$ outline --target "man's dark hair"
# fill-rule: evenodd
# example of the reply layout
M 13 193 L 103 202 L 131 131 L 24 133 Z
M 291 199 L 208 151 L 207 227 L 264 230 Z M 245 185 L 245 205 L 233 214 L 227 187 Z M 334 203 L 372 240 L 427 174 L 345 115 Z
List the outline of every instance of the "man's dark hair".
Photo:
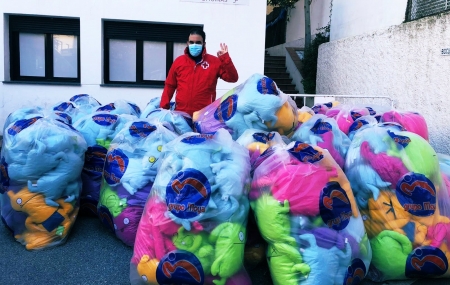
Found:
M 198 35 L 202 37 L 203 38 L 203 42 L 207 41 L 206 40 L 206 35 L 204 31 L 203 30 L 203 29 L 196 27 L 195 27 L 190 30 L 189 35 Z

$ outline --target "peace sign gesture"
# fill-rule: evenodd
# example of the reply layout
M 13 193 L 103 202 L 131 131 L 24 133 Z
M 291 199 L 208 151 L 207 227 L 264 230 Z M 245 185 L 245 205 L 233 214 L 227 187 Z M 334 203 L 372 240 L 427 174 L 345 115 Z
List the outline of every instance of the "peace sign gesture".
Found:
M 220 49 L 217 53 L 217 56 L 220 56 L 226 54 L 228 52 L 228 48 L 226 44 L 224 43 L 220 43 Z

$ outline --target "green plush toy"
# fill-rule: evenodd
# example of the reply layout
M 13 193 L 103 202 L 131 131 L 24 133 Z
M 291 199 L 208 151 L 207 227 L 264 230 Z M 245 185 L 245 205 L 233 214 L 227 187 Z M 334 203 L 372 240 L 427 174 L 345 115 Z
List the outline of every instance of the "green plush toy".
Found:
M 208 237 L 205 232 L 195 233 L 185 231 L 184 227 L 180 227 L 177 233 L 172 240 L 175 246 L 179 249 L 188 251 L 194 254 L 199 260 L 202 265 L 204 274 L 207 275 L 211 273 L 211 266 L 214 256 L 214 249 L 212 245 L 208 241 Z
M 296 239 L 290 236 L 289 205 L 289 201 L 280 202 L 267 193 L 263 193 L 256 201 L 252 201 L 251 204 L 255 214 L 255 218 L 262 236 L 269 244 L 278 243 L 285 243 L 296 247 Z
M 229 278 L 239 271 L 243 266 L 243 259 L 246 235 L 246 228 L 241 225 L 242 224 L 226 222 L 219 225 L 212 231 L 209 237 L 209 242 L 215 244 L 215 258 L 211 268 L 211 272 L 213 276 L 219 275 L 221 279 L 212 281 L 215 285 L 224 285 Z
M 385 280 L 406 279 L 405 272 L 406 261 L 408 256 L 412 251 L 412 244 L 406 236 L 396 232 L 388 230 L 384 230 L 376 237 L 370 240 L 370 242 L 372 249 L 372 263 L 377 269 L 383 273 L 383 279 Z
M 121 214 L 123 210 L 127 207 L 127 202 L 126 198 L 120 198 L 116 192 L 112 190 L 108 184 L 104 181 L 103 182 L 103 186 L 100 192 L 100 199 L 99 204 L 107 207 L 114 218 Z
M 301 278 L 306 275 L 310 273 L 310 266 L 302 262 L 302 258 L 297 249 L 289 245 L 281 243 L 277 243 L 273 244 L 269 244 L 267 254 L 267 259 L 273 282 L 274 285 L 298 285 Z

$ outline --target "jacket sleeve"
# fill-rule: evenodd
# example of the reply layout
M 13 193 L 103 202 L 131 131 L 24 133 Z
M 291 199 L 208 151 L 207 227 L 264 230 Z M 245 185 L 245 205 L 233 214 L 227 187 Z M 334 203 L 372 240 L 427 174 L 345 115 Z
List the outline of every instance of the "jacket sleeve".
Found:
M 238 81 L 238 73 L 230 57 L 228 52 L 218 57 L 221 62 L 221 64 L 219 74 L 220 78 L 227 82 L 233 83 Z
M 169 109 L 170 109 L 170 102 L 172 98 L 177 87 L 177 80 L 175 62 L 170 69 L 167 77 L 165 81 L 165 86 L 161 97 L 160 108 Z

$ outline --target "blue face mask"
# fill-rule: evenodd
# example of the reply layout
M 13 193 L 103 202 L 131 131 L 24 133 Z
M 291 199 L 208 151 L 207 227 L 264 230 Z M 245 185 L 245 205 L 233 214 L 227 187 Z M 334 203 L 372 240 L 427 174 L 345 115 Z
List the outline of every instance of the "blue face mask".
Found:
M 190 44 L 189 47 L 189 53 L 194 57 L 195 57 L 201 54 L 203 47 L 202 45 L 198 44 Z

